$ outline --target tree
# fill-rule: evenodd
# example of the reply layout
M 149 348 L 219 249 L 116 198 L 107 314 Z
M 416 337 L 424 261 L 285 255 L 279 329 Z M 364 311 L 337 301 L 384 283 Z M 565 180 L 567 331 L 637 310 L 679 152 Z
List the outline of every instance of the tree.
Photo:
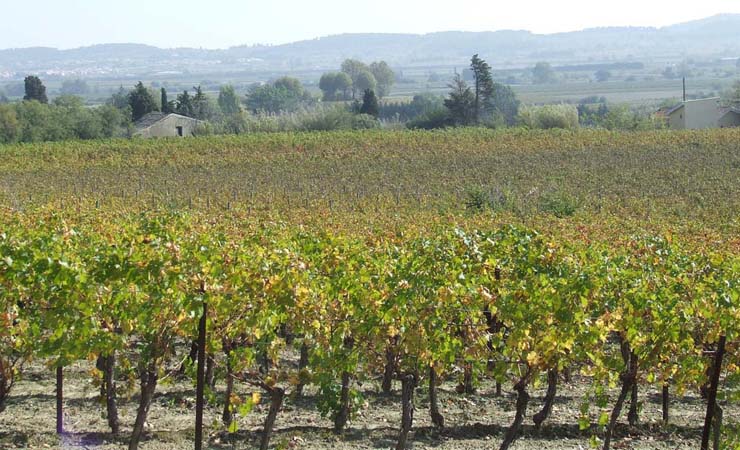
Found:
M 378 97 L 382 98 L 390 94 L 392 86 L 395 82 L 396 76 L 393 71 L 385 61 L 378 62 L 373 62 L 369 67 L 370 71 L 377 81 L 377 93 Z
M 520 103 L 516 96 L 515 92 L 509 86 L 499 83 L 493 83 L 491 96 L 492 112 L 496 121 L 500 120 L 504 123 L 509 126 L 515 125 L 519 111 Z
M 200 120 L 205 120 L 209 118 L 211 114 L 211 110 L 208 97 L 203 91 L 200 85 L 194 88 L 196 94 L 192 97 L 193 109 L 193 117 Z
M 535 84 L 546 84 L 554 82 L 556 80 L 555 73 L 551 66 L 548 62 L 538 62 L 533 69 L 533 78 Z
M 188 91 L 186 89 L 183 93 L 178 95 L 176 101 L 176 113 L 185 116 L 190 117 L 194 117 L 194 107 L 193 100 Z
M 62 95 L 76 95 L 80 96 L 88 94 L 90 90 L 88 85 L 86 81 L 79 79 L 73 80 L 64 80 L 62 83 L 61 89 L 60 91 Z
M 221 86 L 218 99 L 218 105 L 224 115 L 229 116 L 239 114 L 241 110 L 240 102 L 233 86 L 229 85 Z
M 0 104 L 5 104 L 9 103 L 9 100 L 5 93 L 5 92 L 0 90 Z
M 476 54 L 472 57 L 470 68 L 473 76 L 474 86 L 474 100 L 473 119 L 476 124 L 480 123 L 480 119 L 486 112 L 492 109 L 493 84 L 490 66 Z
M 128 102 L 131 109 L 133 121 L 137 121 L 150 112 L 157 111 L 157 105 L 150 91 L 144 86 L 142 82 L 139 82 L 132 91 L 129 92 L 128 97 Z
M 358 86 L 358 80 L 361 73 L 369 72 L 369 67 L 364 63 L 358 60 L 351 59 L 347 59 L 342 63 L 341 67 L 341 71 L 349 76 L 352 82 L 351 91 L 352 95 L 352 99 L 356 99 L 356 95 L 358 90 L 363 89 Z
M 292 94 L 294 94 L 297 96 L 302 96 L 304 92 L 304 89 L 299 79 L 294 78 L 285 76 L 277 79 L 273 83 L 273 87 L 280 89 L 284 89 Z
M 168 98 L 166 89 L 164 87 L 160 89 L 161 95 L 161 111 L 166 114 L 168 114 L 172 112 L 173 111 L 173 107 L 172 103 L 168 101 Z
M 28 101 L 35 100 L 41 103 L 46 104 L 48 103 L 48 98 L 46 92 L 46 88 L 43 84 L 41 80 L 36 76 L 27 76 L 24 80 L 25 89 L 25 93 L 24 100 Z
M 358 74 L 356 80 L 353 81 L 353 90 L 358 90 L 362 92 L 369 90 L 374 91 L 377 87 L 377 82 L 374 76 L 369 70 L 365 70 Z
M 121 85 L 118 91 L 113 94 L 107 103 L 115 107 L 120 110 L 125 110 L 130 108 L 128 93 Z
M 337 73 L 328 72 L 323 74 L 320 79 L 319 83 L 319 87 L 322 92 L 322 97 L 324 101 L 335 101 L 337 94 L 336 79 Z
M 452 81 L 448 86 L 452 90 L 444 101 L 444 105 L 448 109 L 452 121 L 457 125 L 470 125 L 474 118 L 475 96 L 460 74 L 456 74 Z
M 322 75 L 319 83 L 319 87 L 322 91 L 324 101 L 346 100 L 349 98 L 349 93 L 352 86 L 352 80 L 345 72 L 330 72 Z
M 374 91 L 370 89 L 367 89 L 364 91 L 363 102 L 359 112 L 362 114 L 370 115 L 377 118 L 379 114 L 379 106 L 377 97 Z
M 611 77 L 611 72 L 605 69 L 601 69 L 595 72 L 595 78 L 597 82 L 604 82 L 608 81 Z
M 12 105 L 0 105 L 0 143 L 12 143 L 16 141 L 20 130 L 19 123 L 15 109 Z

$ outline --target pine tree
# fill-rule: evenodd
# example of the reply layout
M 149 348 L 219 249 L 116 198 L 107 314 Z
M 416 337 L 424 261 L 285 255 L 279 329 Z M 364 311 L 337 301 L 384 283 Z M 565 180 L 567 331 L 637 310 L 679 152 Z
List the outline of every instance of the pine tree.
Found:
M 196 86 L 198 87 L 194 87 L 195 91 L 195 95 L 192 97 L 193 111 L 193 117 L 200 120 L 205 120 L 208 115 L 208 99 L 206 95 L 202 90 L 201 86 Z
M 364 92 L 363 101 L 362 105 L 360 109 L 360 113 L 370 115 L 377 118 L 379 114 L 379 106 L 377 97 L 374 91 L 370 89 L 366 89 Z
M 183 93 L 177 96 L 177 105 L 176 112 L 181 115 L 189 117 L 194 117 L 194 112 L 193 101 L 188 91 L 183 91 Z
M 471 69 L 474 79 L 474 94 L 475 98 L 474 102 L 473 117 L 474 123 L 479 124 L 481 117 L 493 108 L 491 102 L 494 89 L 490 66 L 476 54 L 471 58 Z
M 48 104 L 48 98 L 46 92 L 46 88 L 43 84 L 41 80 L 36 76 L 28 76 L 24 79 L 25 89 L 25 93 L 24 100 L 28 101 L 31 100 L 35 100 L 39 102 L 44 104 Z
M 448 97 L 444 101 L 444 105 L 448 110 L 452 119 L 456 125 L 469 125 L 473 122 L 475 102 L 475 96 L 460 74 L 456 74 L 451 84 L 447 85 L 451 90 Z
M 144 86 L 142 82 L 139 82 L 132 91 L 128 93 L 128 98 L 132 113 L 132 118 L 135 122 L 147 114 L 158 109 L 155 101 L 148 89 Z

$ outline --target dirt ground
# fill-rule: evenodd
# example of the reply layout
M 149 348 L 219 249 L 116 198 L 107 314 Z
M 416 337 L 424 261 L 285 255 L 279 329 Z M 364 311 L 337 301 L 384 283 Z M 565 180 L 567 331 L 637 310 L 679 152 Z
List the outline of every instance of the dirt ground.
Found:
M 14 387 L 5 412 L 0 414 L 0 449 L 27 448 L 98 449 L 104 450 L 125 448 L 136 412 L 136 398 L 119 400 L 122 431 L 120 437 L 111 436 L 108 429 L 103 406 L 98 399 L 98 390 L 90 381 L 91 363 L 82 362 L 65 369 L 65 435 L 59 436 L 55 434 L 55 381 L 53 372 L 40 365 L 27 367 L 22 380 Z M 401 415 L 400 386 L 396 385 L 393 396 L 381 396 L 377 383 L 364 383 L 365 403 L 342 437 L 332 434 L 332 421 L 319 415 L 311 388 L 301 399 L 288 398 L 279 415 L 271 444 L 275 449 L 386 449 L 395 447 Z M 506 428 L 513 419 L 515 398 L 505 385 L 503 397 L 495 397 L 491 386 L 483 385 L 474 396 L 457 394 L 453 383 L 445 383 L 440 389 L 440 405 L 448 428 L 441 432 L 434 429 L 428 415 L 427 389 L 422 386 L 416 390 L 414 424 L 408 448 L 444 450 L 460 449 L 473 450 L 498 448 Z M 639 427 L 620 426 L 613 449 L 698 449 L 705 408 L 703 401 L 693 394 L 673 401 L 671 408 L 671 425 L 663 428 L 659 423 L 661 416 L 660 397 L 658 391 L 640 392 L 642 407 Z M 523 434 L 512 449 L 590 449 L 591 431 L 580 431 L 578 425 L 579 407 L 586 384 L 577 380 L 571 385 L 561 383 L 552 415 L 539 431 L 533 428 L 531 417 L 541 406 L 544 389 L 534 389 Z M 160 385 L 149 414 L 147 433 L 139 448 L 146 450 L 173 450 L 193 447 L 195 390 L 187 379 Z M 257 448 L 263 423 L 270 401 L 265 397 L 246 418 L 241 418 L 238 432 L 231 436 L 220 424 L 221 407 L 214 403 L 205 412 L 208 441 L 205 447 L 213 449 L 246 449 Z M 738 405 L 725 406 L 725 416 L 736 420 L 740 415 Z M 241 395 L 250 392 L 246 386 L 236 386 Z M 220 399 L 222 385 L 217 385 L 216 393 Z

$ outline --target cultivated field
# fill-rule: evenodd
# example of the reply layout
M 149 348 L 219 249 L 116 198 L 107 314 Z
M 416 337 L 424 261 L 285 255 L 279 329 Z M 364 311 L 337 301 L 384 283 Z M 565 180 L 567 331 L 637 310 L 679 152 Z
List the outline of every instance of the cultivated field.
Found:
M 204 438 L 207 448 L 469 448 L 570 449 L 596 447 L 655 449 L 699 448 L 708 406 L 716 400 L 724 415 L 718 436 L 726 449 L 738 447 L 740 370 L 740 131 L 614 133 L 605 131 L 544 132 L 463 130 L 433 132 L 389 131 L 277 134 L 148 141 L 75 142 L 0 147 L 0 448 L 138 448 L 169 449 L 193 447 L 197 384 L 205 389 Z M 64 377 L 63 434 L 55 434 L 55 368 Z M 203 337 L 202 384 L 197 383 L 198 334 Z

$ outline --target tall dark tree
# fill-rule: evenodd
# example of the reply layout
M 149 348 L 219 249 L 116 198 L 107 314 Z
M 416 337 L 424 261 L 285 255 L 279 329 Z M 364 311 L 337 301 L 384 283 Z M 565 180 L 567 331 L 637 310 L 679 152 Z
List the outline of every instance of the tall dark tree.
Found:
M 477 54 L 472 57 L 470 68 L 473 76 L 474 86 L 474 98 L 473 119 L 474 123 L 478 124 L 483 116 L 492 109 L 492 98 L 494 89 L 490 65 L 482 59 Z
M 171 104 L 168 100 L 167 92 L 165 88 L 161 88 L 161 111 L 166 114 L 167 114 L 171 113 L 173 108 Z
M 208 118 L 209 114 L 209 106 L 208 99 L 207 95 L 203 91 L 200 85 L 194 88 L 196 94 L 192 97 L 193 107 L 193 117 L 200 120 L 204 120 Z
M 41 80 L 36 76 L 27 76 L 24 80 L 25 89 L 25 93 L 24 100 L 35 100 L 39 102 L 44 104 L 48 104 L 48 98 L 46 92 L 46 88 L 43 84 Z
M 177 96 L 176 108 L 176 112 L 181 115 L 189 117 L 194 117 L 194 110 L 193 99 L 187 90 Z
M 475 95 L 460 74 L 456 74 L 452 82 L 447 86 L 452 90 L 444 101 L 444 105 L 448 109 L 451 118 L 456 125 L 471 125 L 474 119 Z
M 366 89 L 364 92 L 363 101 L 362 105 L 360 109 L 360 113 L 370 115 L 377 118 L 379 114 L 379 106 L 377 97 L 374 91 L 370 89 Z
M 159 110 L 155 101 L 155 100 L 149 90 L 144 86 L 142 82 L 139 82 L 132 91 L 129 92 L 128 99 L 132 114 L 132 118 L 135 122 L 140 119 L 148 113 Z

